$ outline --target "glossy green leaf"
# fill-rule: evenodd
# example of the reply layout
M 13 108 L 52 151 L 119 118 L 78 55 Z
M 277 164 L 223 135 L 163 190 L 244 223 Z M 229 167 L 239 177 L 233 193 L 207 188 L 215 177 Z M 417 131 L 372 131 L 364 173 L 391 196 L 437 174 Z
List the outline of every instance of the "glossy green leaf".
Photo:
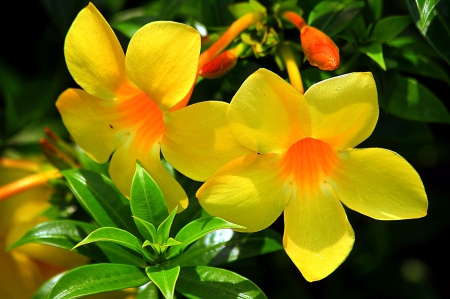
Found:
M 360 11 L 364 6 L 364 2 L 360 1 L 352 1 L 347 0 L 343 1 L 321 1 L 316 5 L 309 15 L 308 20 L 308 25 L 319 28 L 330 36 L 333 36 L 340 32 L 348 26 L 349 26 L 352 19 L 357 16 Z
M 55 299 L 69 299 L 111 291 L 140 286 L 148 282 L 149 278 L 145 274 L 143 270 L 135 266 L 118 264 L 93 264 L 76 268 L 65 273 L 57 282 L 52 289 L 48 298 Z
M 160 299 L 159 293 L 160 295 L 160 293 L 157 287 L 154 283 L 150 281 L 149 283 L 140 287 L 137 293 L 136 299 Z
M 174 298 L 175 285 L 177 281 L 180 271 L 180 266 L 165 266 L 159 265 L 157 266 L 151 266 L 146 268 L 146 272 L 151 281 L 153 281 L 160 290 L 166 299 L 170 299 Z
M 44 244 L 68 250 L 70 250 L 85 238 L 98 227 L 95 225 L 79 221 L 65 220 L 55 220 L 38 224 L 38 225 L 29 231 L 19 240 L 10 246 L 9 250 L 22 245 L 30 243 Z M 122 263 L 140 266 L 146 266 L 142 259 L 132 254 L 121 247 L 111 243 L 99 243 L 77 248 L 72 250 L 99 262 L 105 262 Z
M 448 9 L 448 2 L 442 2 L 435 6 L 435 7 L 427 17 L 427 21 L 425 22 L 423 27 L 421 27 L 421 17 L 417 8 L 417 4 L 415 0 L 406 0 L 408 8 L 416 26 L 428 42 L 449 65 L 450 63 L 450 13 Z M 447 4 L 441 8 L 439 7 L 443 4 Z M 428 8 L 427 11 L 431 11 Z
M 32 298 L 33 299 L 47 299 L 50 292 L 56 283 L 65 273 L 65 271 L 54 276 L 41 285 L 38 289 L 34 294 Z
M 411 20 L 410 16 L 389 16 L 377 22 L 373 30 L 371 37 L 381 44 L 391 41 L 393 39 L 404 30 L 405 30 L 407 26 L 411 24 Z
M 179 207 L 175 207 L 175 208 L 170 214 L 159 226 L 157 230 L 157 241 L 160 245 L 164 243 L 168 240 L 170 232 L 171 227 L 178 208 Z
M 154 260 L 146 250 L 142 248 L 142 242 L 137 237 L 130 233 L 124 230 L 112 227 L 103 227 L 96 230 L 91 233 L 83 240 L 76 245 L 74 249 L 87 244 L 100 241 L 109 242 L 115 243 L 130 249 L 140 254 L 147 260 Z
M 445 82 L 450 85 L 450 77 L 446 70 L 439 64 L 430 59 L 429 57 L 421 53 L 417 52 L 402 51 L 396 55 L 396 59 L 398 63 L 398 67 L 401 71 L 428 77 L 444 81 Z
M 422 31 L 423 30 L 435 7 L 440 1 L 441 0 L 415 0 L 417 7 L 420 19 L 419 23 L 419 27 Z
M 146 228 L 148 233 L 150 234 L 150 238 L 144 238 L 152 242 L 157 242 L 157 231 L 153 224 L 138 217 L 134 216 L 132 217 L 140 223 L 140 224 Z
M 182 254 L 168 262 L 171 264 L 178 264 L 183 267 L 187 266 L 206 265 L 214 266 L 232 262 L 254 256 L 265 254 L 284 249 L 281 242 L 282 236 L 274 230 L 268 229 L 254 233 L 243 233 L 235 232 L 230 229 L 223 229 L 211 233 L 198 240 L 187 250 Z
M 419 83 L 416 79 L 397 76 L 395 89 L 390 100 L 388 108 L 389 112 L 399 117 L 418 121 L 444 123 L 450 123 L 450 115 L 445 106 L 429 89 Z
M 182 242 L 182 244 L 178 246 L 174 246 L 169 253 L 168 258 L 174 257 L 184 251 L 188 246 L 202 237 L 214 231 L 222 229 L 245 229 L 245 227 L 232 223 L 218 217 L 206 217 L 195 220 L 188 224 L 179 231 L 175 237 L 176 240 Z
M 182 268 L 176 287 L 177 292 L 178 292 L 190 299 L 202 299 L 206 298 L 223 299 L 263 299 L 267 298 L 261 289 L 251 281 L 244 277 L 228 270 L 204 266 L 197 266 L 195 267 L 186 267 Z
M 383 70 L 386 70 L 386 64 L 383 55 L 382 47 L 380 43 L 372 43 L 366 46 L 362 47 L 361 47 L 357 50 L 365 54 L 378 64 Z
M 68 181 L 68 186 L 75 196 L 81 205 L 92 217 L 100 226 L 117 227 L 129 231 L 134 234 L 138 232 L 131 216 L 129 201 L 120 192 L 111 180 L 105 176 L 95 172 L 81 169 L 72 169 L 61 172 Z
M 160 189 L 156 183 L 140 164 L 139 161 L 136 166 L 136 171 L 132 183 L 130 199 L 131 210 L 133 215 L 148 222 L 152 223 L 154 227 L 158 227 L 167 217 L 169 215 L 167 206 L 163 195 Z M 150 240 L 152 237 L 148 231 L 148 229 L 140 223 L 140 221 L 134 218 L 137 227 L 144 238 Z

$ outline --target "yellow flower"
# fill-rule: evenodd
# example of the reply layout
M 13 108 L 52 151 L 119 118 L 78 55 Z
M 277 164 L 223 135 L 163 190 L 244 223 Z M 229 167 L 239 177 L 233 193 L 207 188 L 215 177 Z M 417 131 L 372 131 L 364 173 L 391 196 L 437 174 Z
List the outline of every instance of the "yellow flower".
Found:
M 187 196 L 182 188 L 163 166 L 160 159 L 162 146 L 168 152 L 168 156 L 175 152 L 178 143 L 174 141 L 163 146 L 160 141 L 172 133 L 166 123 L 172 118 L 169 114 L 185 106 L 190 96 L 196 79 L 200 47 L 200 35 L 195 29 L 186 25 L 173 22 L 153 22 L 144 26 L 135 33 L 128 46 L 126 57 L 112 29 L 92 3 L 78 14 L 67 35 L 65 43 L 65 55 L 68 68 L 74 79 L 83 89 L 69 89 L 60 95 L 56 105 L 61 114 L 64 123 L 77 144 L 92 158 L 99 163 L 106 163 L 111 156 L 109 171 L 112 180 L 125 195 L 129 196 L 136 160 L 140 161 L 162 190 L 170 210 L 178 205 L 178 211 L 184 210 L 188 204 Z
M 303 95 L 277 75 L 261 68 L 245 81 L 232 100 L 227 112 L 227 124 L 238 141 L 253 153 L 234 159 L 216 172 L 199 190 L 197 195 L 203 208 L 210 214 L 244 226 L 251 232 L 262 230 L 270 225 L 284 212 L 285 226 L 283 244 L 286 252 L 308 281 L 320 280 L 334 271 L 347 257 L 354 243 L 354 235 L 341 202 L 351 209 L 373 218 L 381 220 L 391 220 L 422 217 L 426 215 L 428 202 L 421 179 L 411 165 L 396 153 L 381 148 L 354 149 L 357 145 L 370 136 L 377 122 L 378 110 L 376 86 L 371 73 L 353 73 L 326 80 L 314 85 Z
M 39 172 L 42 164 L 24 160 L 14 160 L 6 158 L 0 158 L 0 280 L 2 284 L 0 291 L 0 298 L 26 299 L 31 297 L 41 284 L 51 277 L 67 269 L 87 263 L 88 259 L 76 253 L 58 248 L 40 244 L 25 244 L 6 253 L 6 249 L 20 238 L 30 229 L 39 223 L 49 220 L 41 215 L 49 207 L 48 198 L 52 190 L 48 186 L 48 180 L 58 176 L 56 169 L 50 169 L 44 172 Z

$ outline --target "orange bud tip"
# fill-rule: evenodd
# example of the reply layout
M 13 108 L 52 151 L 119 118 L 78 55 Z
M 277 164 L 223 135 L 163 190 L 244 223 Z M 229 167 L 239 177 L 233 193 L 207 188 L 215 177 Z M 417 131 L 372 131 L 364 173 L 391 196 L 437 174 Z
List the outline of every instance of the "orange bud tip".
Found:
M 228 72 L 235 66 L 237 61 L 237 57 L 231 50 L 227 50 L 214 58 L 202 67 L 199 71 L 199 75 L 206 79 L 213 79 L 218 78 L 222 76 Z
M 301 31 L 301 36 L 300 34 L 302 48 L 305 55 L 307 59 L 312 66 L 316 66 L 322 70 L 331 71 L 337 69 L 340 61 L 339 52 L 338 48 L 328 35 L 316 28 L 308 26 L 304 26 Z
M 58 137 L 50 128 L 46 127 L 44 128 L 44 132 L 49 139 L 54 141 L 58 141 L 59 139 Z

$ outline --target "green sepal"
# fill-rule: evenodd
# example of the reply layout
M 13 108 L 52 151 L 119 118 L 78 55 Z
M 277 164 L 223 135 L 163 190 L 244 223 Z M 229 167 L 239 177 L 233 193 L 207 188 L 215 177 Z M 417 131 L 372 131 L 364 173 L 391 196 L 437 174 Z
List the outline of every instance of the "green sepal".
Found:
M 150 266 L 145 269 L 146 272 L 151 281 L 153 281 L 160 290 L 166 299 L 173 299 L 174 297 L 175 284 L 176 284 L 178 277 L 180 273 L 180 268 L 178 265 L 170 266 L 166 266 L 159 265 L 155 266 Z

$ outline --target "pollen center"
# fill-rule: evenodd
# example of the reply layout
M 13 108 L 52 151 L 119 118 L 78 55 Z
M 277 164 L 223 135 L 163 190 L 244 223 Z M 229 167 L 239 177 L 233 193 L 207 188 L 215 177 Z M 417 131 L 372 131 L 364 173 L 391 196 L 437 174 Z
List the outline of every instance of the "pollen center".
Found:
M 321 141 L 313 138 L 304 138 L 291 146 L 287 152 L 285 158 L 286 172 L 293 180 L 296 185 L 301 188 L 316 189 L 318 188 L 319 184 L 323 183 L 332 172 L 337 162 L 337 158 L 336 154 L 327 143 Z

